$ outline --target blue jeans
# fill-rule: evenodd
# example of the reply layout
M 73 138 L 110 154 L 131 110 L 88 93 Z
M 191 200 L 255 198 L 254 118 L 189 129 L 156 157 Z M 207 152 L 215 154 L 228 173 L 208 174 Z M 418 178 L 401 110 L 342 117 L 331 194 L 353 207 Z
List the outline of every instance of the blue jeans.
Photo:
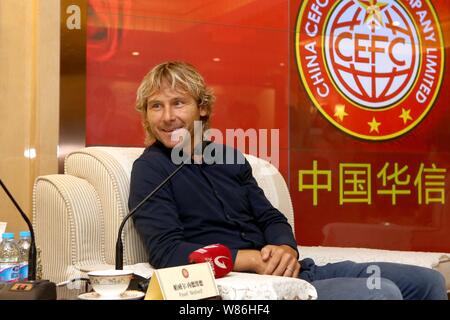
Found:
M 322 266 L 317 266 L 312 259 L 307 258 L 301 261 L 301 270 L 299 278 L 309 282 L 316 288 L 319 300 L 399 300 L 403 299 L 408 300 L 447 300 L 447 295 L 445 281 L 444 277 L 437 271 L 430 269 L 411 265 L 381 262 L 367 263 L 357 263 L 350 261 L 345 261 L 336 263 L 332 263 Z

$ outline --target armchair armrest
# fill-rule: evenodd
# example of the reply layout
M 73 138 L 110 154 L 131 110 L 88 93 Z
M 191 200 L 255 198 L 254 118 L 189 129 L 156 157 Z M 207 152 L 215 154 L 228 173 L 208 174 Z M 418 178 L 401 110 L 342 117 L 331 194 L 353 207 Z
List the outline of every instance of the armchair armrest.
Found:
M 56 282 L 60 282 L 81 274 L 80 268 L 84 265 L 101 264 L 105 263 L 105 252 L 102 246 L 104 235 L 104 228 L 101 222 L 101 209 L 96 191 L 87 181 L 68 175 L 48 175 L 37 178 L 34 185 L 33 196 L 33 222 L 36 234 L 36 244 L 40 247 L 43 272 L 43 277 Z
M 337 247 L 315 246 L 298 246 L 298 250 L 300 254 L 300 260 L 307 257 L 313 259 L 317 265 L 324 265 L 328 263 L 333 263 L 348 260 L 361 263 L 368 262 L 389 262 L 414 265 L 437 270 L 445 277 L 448 292 L 450 292 L 450 253 L 430 252 L 408 251 L 387 250 L 383 249 L 357 248 Z

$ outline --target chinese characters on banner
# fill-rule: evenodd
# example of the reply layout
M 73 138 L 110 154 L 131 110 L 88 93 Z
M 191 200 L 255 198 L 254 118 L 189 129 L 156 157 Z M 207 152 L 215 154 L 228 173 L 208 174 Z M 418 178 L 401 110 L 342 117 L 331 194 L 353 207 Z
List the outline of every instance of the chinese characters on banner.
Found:
M 444 168 L 437 168 L 434 163 L 427 168 L 422 162 L 418 171 L 411 174 L 408 165 L 404 165 L 400 166 L 397 162 L 393 164 L 386 162 L 384 166 L 379 170 L 373 170 L 371 163 L 339 163 L 339 189 L 337 193 L 332 187 L 332 174 L 331 170 L 318 168 L 318 161 L 314 160 L 311 170 L 299 170 L 298 190 L 301 192 L 307 190 L 311 190 L 312 204 L 317 207 L 319 200 L 319 194 L 322 190 L 328 192 L 332 192 L 339 195 L 339 205 L 343 205 L 346 203 L 363 203 L 371 205 L 373 201 L 373 194 L 390 197 L 392 205 L 397 205 L 398 197 L 407 196 L 411 196 L 413 187 L 415 189 L 417 196 L 415 200 L 418 204 L 425 204 L 436 203 L 445 204 L 445 177 L 447 170 Z M 373 191 L 372 175 L 381 182 L 381 187 Z M 409 199 L 406 201 L 413 201 Z

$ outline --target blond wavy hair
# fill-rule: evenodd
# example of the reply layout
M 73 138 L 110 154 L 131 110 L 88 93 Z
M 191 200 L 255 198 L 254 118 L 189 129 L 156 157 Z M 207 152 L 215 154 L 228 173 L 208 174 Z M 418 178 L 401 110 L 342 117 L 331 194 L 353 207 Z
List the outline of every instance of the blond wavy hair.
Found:
M 137 95 L 135 109 L 141 114 L 143 126 L 146 134 L 145 141 L 146 146 L 150 145 L 156 140 L 151 130 L 147 118 L 147 103 L 149 98 L 161 90 L 162 85 L 166 83 L 170 85 L 172 89 L 190 94 L 196 102 L 198 107 L 203 107 L 207 112 L 206 116 L 201 116 L 200 119 L 203 123 L 204 130 L 209 128 L 211 114 L 213 105 L 215 101 L 215 97 L 212 89 L 206 86 L 204 79 L 196 69 L 188 63 L 176 61 L 170 61 L 156 65 L 143 79 L 137 91 Z

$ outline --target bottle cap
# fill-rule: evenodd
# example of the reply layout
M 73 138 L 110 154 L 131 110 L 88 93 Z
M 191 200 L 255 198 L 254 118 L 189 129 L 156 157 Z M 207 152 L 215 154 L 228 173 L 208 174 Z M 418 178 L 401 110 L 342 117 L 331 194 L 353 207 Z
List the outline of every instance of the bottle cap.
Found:
M 2 235 L 2 239 L 14 239 L 14 233 L 3 233 Z
M 19 234 L 20 237 L 31 237 L 31 235 L 30 231 L 21 231 Z

